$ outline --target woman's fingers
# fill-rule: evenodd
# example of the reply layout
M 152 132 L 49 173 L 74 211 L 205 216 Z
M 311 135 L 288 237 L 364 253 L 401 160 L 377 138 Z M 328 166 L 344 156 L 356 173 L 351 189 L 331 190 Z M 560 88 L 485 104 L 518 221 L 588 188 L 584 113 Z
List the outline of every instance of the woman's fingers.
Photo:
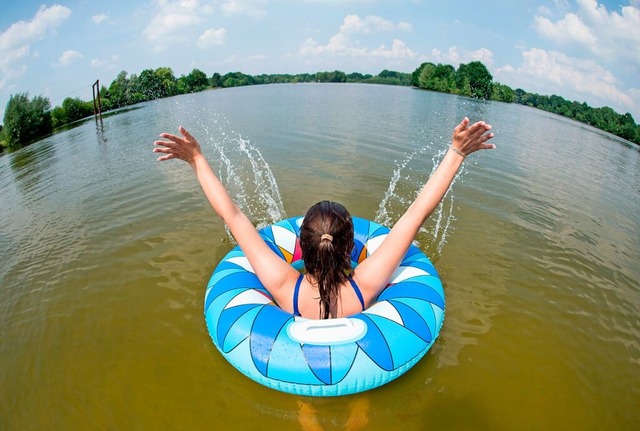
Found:
M 177 144 L 179 143 L 183 143 L 185 140 L 186 139 L 182 137 L 168 133 L 164 133 L 160 134 L 161 139 L 162 138 L 167 139 Z
M 168 141 L 161 141 L 159 140 L 154 142 L 154 146 L 156 146 L 156 148 L 163 147 L 172 148 L 170 147 L 175 147 L 175 143 Z
M 164 161 L 172 159 L 177 157 L 173 154 L 166 154 L 168 155 L 161 156 L 157 158 L 157 161 Z
M 181 135 L 177 135 L 169 133 L 162 133 L 158 136 L 162 139 L 154 141 L 154 147 L 153 152 L 164 154 L 157 158 L 158 161 L 163 161 L 173 159 L 180 159 L 189 163 L 193 162 L 195 156 L 200 153 L 200 147 L 196 139 L 181 125 L 178 129 Z
M 494 134 L 489 132 L 492 128 L 492 126 L 483 121 L 479 121 L 470 125 L 467 117 L 465 117 L 461 123 L 454 128 L 454 142 L 457 142 L 457 147 L 467 154 L 474 152 L 481 149 L 491 149 L 495 148 L 495 145 L 485 143 L 494 137 Z
M 478 141 L 483 142 L 493 136 L 492 134 L 486 134 L 492 127 L 484 122 L 481 121 L 476 123 L 468 129 L 468 134 L 467 138 L 471 141 Z
M 456 133 L 460 133 L 464 131 L 467 127 L 469 123 L 469 121 L 468 117 L 465 116 L 461 122 L 455 127 L 454 132 Z
M 181 125 L 180 127 L 179 125 L 179 130 L 180 132 L 184 137 L 185 138 L 189 140 L 195 140 L 191 134 Z
M 155 148 L 153 150 L 154 153 L 161 153 L 165 154 L 156 160 L 161 161 L 169 160 L 175 158 L 184 158 L 182 153 L 180 144 L 170 141 L 154 141 Z
M 487 131 L 491 129 L 491 126 L 482 121 L 473 124 L 468 130 L 470 137 L 475 139 L 483 134 Z
M 172 153 L 173 151 L 174 150 L 170 148 L 165 146 L 159 146 L 155 148 L 154 147 L 153 152 L 160 153 Z M 160 145 L 162 145 L 161 143 Z

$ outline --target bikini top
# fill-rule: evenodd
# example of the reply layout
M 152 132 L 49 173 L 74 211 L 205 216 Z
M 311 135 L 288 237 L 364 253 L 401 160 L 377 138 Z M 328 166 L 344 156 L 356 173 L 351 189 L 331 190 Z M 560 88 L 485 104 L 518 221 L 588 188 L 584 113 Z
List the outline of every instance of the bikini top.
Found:
M 295 316 L 301 316 L 298 306 L 298 299 L 300 286 L 303 278 L 305 274 L 301 274 L 298 278 L 295 286 L 293 299 L 294 313 Z M 363 312 L 365 309 L 365 304 L 364 299 L 360 290 L 354 280 L 350 276 L 348 279 L 356 294 L 361 304 Z

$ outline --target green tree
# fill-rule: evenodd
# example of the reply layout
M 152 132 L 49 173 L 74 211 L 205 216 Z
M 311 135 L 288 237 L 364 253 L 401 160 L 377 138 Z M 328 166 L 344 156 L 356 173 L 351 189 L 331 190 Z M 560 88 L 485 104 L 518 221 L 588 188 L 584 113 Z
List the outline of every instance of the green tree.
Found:
M 412 79 L 412 75 L 410 74 L 394 71 L 390 71 L 385 69 L 376 76 L 372 77 L 371 75 L 366 75 L 356 82 L 361 82 L 374 84 L 393 85 L 410 85 Z M 348 81 L 353 81 L 350 77 L 352 75 L 347 75 Z
M 429 81 L 429 89 L 436 91 L 443 92 L 455 92 L 456 88 L 455 73 L 455 69 L 450 65 L 442 64 L 438 64 L 433 71 Z
M 232 72 L 224 75 L 222 78 L 223 87 L 232 87 L 252 85 L 255 83 L 254 79 L 252 76 L 244 74 L 240 72 Z
M 209 87 L 210 82 L 205 73 L 198 69 L 193 69 L 189 74 L 185 76 L 181 76 L 179 80 L 179 87 L 182 93 L 187 93 L 198 92 L 203 90 Z
M 345 73 L 337 70 L 332 72 L 316 72 L 316 82 L 329 82 L 334 83 L 347 82 L 347 77 Z
M 85 102 L 78 98 L 65 98 L 62 104 L 62 107 L 65 113 L 66 123 L 70 123 L 81 119 L 89 116 L 93 114 L 93 102 Z
M 296 75 L 295 82 L 303 82 L 307 83 L 309 82 L 313 82 L 315 78 L 314 74 L 304 73 L 305 74 L 300 74 Z
M 223 83 L 221 74 L 217 72 L 213 74 L 210 80 L 210 83 L 211 87 L 217 88 L 222 87 L 222 83 Z
M 407 81 L 402 80 L 402 84 L 412 85 L 424 89 L 448 93 L 458 93 L 456 81 L 455 69 L 450 65 L 440 64 L 436 65 L 428 62 L 422 64 L 411 76 Z
M 111 100 L 111 96 L 109 91 L 107 87 L 103 85 L 102 84 L 100 91 L 100 102 L 102 109 L 103 112 L 110 110 L 115 108 Z M 91 100 L 91 104 L 93 103 Z
M 510 87 L 496 82 L 493 85 L 492 90 L 492 94 L 491 99 L 493 100 L 505 102 L 510 103 L 514 102 L 516 98 L 514 90 Z
M 28 93 L 20 93 L 15 95 L 11 95 L 6 107 L 3 122 L 3 139 L 7 147 L 13 149 L 26 145 L 52 132 L 52 124 L 49 99 L 41 96 L 37 96 L 32 99 L 29 98 Z
M 637 126 L 631 114 L 627 113 L 621 116 L 621 121 L 619 135 L 625 139 L 634 142 L 640 142 L 640 126 Z
M 347 75 L 347 77 L 348 81 L 353 82 L 360 82 L 364 80 L 365 79 L 363 74 L 361 73 L 356 73 L 351 73 Z
M 168 67 L 160 67 L 155 70 L 154 73 L 160 80 L 161 84 L 160 97 L 167 97 L 176 95 L 178 92 L 177 80 L 174 75 L 172 69 Z
M 127 105 L 131 105 L 143 102 L 149 100 L 145 94 L 146 90 L 140 77 L 135 74 L 131 74 L 129 78 L 129 84 L 126 90 L 125 96 Z
M 110 85 L 108 90 L 109 94 L 109 99 L 111 104 L 113 108 L 117 108 L 128 105 L 130 103 L 129 99 L 130 87 L 131 84 L 129 79 L 127 77 L 127 72 L 123 70 L 119 73 L 114 81 Z
M 491 99 L 492 91 L 492 83 L 493 77 L 483 63 L 479 61 L 475 61 L 467 64 L 461 64 L 456 72 L 456 84 L 461 93 L 476 98 L 487 99 Z
M 85 102 L 78 98 L 65 98 L 61 106 L 54 107 L 51 111 L 52 126 L 55 128 L 87 117 L 93 114 L 93 101 Z
M 165 94 L 162 79 L 150 69 L 144 69 L 141 73 L 138 79 L 136 93 L 141 94 L 144 101 L 156 99 L 164 96 Z
M 435 64 L 428 62 L 422 63 L 417 70 L 413 72 L 411 81 L 411 85 L 424 89 L 428 89 L 429 85 L 429 81 L 436 68 Z
M 63 125 L 67 123 L 66 117 L 64 109 L 60 106 L 57 106 L 51 110 L 52 126 L 54 129 Z

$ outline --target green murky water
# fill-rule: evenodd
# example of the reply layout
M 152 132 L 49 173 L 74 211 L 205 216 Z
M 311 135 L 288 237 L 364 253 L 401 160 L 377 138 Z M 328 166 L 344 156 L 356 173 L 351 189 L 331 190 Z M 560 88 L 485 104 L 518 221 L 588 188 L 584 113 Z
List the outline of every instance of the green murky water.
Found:
M 161 100 L 106 119 L 100 127 L 91 122 L 0 158 L 0 430 L 65 429 L 145 430 L 152 429 L 309 429 L 314 420 L 325 429 L 435 429 L 635 429 L 640 421 L 640 157 L 638 147 L 578 123 L 522 106 L 473 101 L 453 96 L 385 86 L 313 84 L 255 87 L 213 91 Z M 309 399 L 268 390 L 242 376 L 218 354 L 210 340 L 203 317 L 203 290 L 216 263 L 232 246 L 222 223 L 215 219 L 186 164 L 176 162 L 157 164 L 151 150 L 157 134 L 184 125 L 198 137 L 212 164 L 258 224 L 301 213 L 321 198 L 344 202 L 354 215 L 395 221 L 446 148 L 453 127 L 464 115 L 492 123 L 499 149 L 470 157 L 439 212 L 428 222 L 418 240 L 441 272 L 447 297 L 447 314 L 440 338 L 425 358 L 399 380 L 363 394 L 332 399 Z

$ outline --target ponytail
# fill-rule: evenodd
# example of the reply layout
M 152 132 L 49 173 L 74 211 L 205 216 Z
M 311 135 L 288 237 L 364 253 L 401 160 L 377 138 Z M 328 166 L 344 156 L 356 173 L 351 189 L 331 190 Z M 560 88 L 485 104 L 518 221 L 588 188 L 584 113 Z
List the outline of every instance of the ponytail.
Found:
M 320 298 L 320 318 L 327 319 L 336 315 L 339 296 L 340 286 L 347 281 L 351 268 L 351 252 L 353 248 L 353 225 L 350 214 L 343 206 L 335 202 L 323 201 L 313 206 L 306 214 L 300 232 L 302 254 L 305 264 L 306 271 L 316 279 Z

